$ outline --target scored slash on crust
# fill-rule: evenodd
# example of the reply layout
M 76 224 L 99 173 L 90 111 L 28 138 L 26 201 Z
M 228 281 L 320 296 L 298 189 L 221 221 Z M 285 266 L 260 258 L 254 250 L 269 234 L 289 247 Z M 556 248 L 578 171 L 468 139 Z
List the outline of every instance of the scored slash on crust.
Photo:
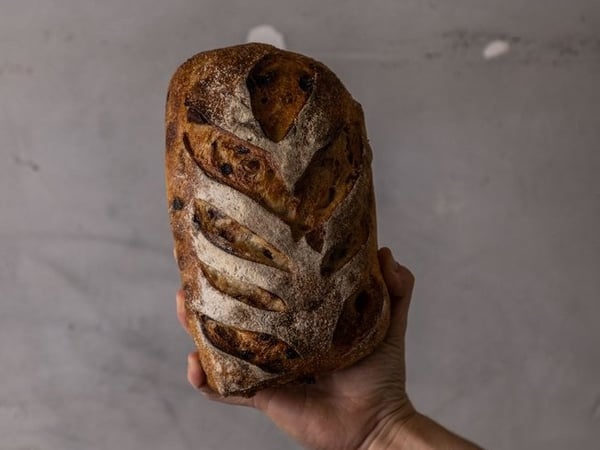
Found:
M 256 308 L 268 311 L 281 312 L 286 311 L 287 307 L 281 298 L 270 292 L 257 286 L 227 277 L 225 275 L 204 262 L 200 261 L 201 269 L 206 279 L 213 288 L 237 300 Z
M 203 200 L 196 198 L 194 208 L 193 221 L 198 230 L 213 244 L 221 249 L 241 258 L 273 267 L 287 272 L 291 272 L 291 262 L 286 255 L 250 230 L 222 212 L 218 208 Z
M 205 315 L 198 314 L 198 318 L 205 336 L 215 347 L 222 351 L 247 361 L 270 373 L 280 373 L 294 363 L 300 356 L 291 346 L 272 335 L 232 327 L 214 320 Z

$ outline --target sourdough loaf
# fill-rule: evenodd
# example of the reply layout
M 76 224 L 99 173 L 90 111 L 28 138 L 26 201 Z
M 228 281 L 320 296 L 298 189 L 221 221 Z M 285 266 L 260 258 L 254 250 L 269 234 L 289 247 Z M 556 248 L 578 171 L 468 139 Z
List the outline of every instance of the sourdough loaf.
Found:
M 263 44 L 247 44 L 198 54 L 183 64 L 172 78 L 167 99 L 166 122 L 166 182 L 170 219 L 186 302 L 187 316 L 210 387 L 222 395 L 252 395 L 261 388 L 311 378 L 316 374 L 348 366 L 371 352 L 383 338 L 389 324 L 389 300 L 377 259 L 377 239 L 370 151 L 361 107 L 328 68 L 313 59 Z

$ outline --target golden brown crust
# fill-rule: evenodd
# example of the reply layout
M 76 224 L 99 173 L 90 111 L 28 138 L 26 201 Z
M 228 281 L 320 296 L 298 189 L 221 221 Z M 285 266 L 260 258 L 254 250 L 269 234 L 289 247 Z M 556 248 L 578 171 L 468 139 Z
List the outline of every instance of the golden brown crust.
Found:
M 371 352 L 384 336 L 389 323 L 389 298 L 378 266 L 375 207 L 370 166 L 371 158 L 361 109 L 334 74 L 323 65 L 307 57 L 260 44 L 250 44 L 198 54 L 179 67 L 170 84 L 166 117 L 166 181 L 171 223 L 186 300 L 189 324 L 210 386 L 222 395 L 250 395 L 265 387 L 302 380 L 315 374 L 348 366 Z

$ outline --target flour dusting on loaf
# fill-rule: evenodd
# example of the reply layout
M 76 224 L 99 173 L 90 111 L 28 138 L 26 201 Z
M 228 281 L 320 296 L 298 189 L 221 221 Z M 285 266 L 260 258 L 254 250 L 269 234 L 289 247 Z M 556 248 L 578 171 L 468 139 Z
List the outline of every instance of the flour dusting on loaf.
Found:
M 200 53 L 183 64 L 172 78 L 167 99 L 166 124 L 166 182 L 170 218 L 186 301 L 187 316 L 210 387 L 222 395 L 251 395 L 263 388 L 311 378 L 320 373 L 348 366 L 370 353 L 381 342 L 389 323 L 389 300 L 377 259 L 377 238 L 370 149 L 361 108 L 330 69 L 313 59 L 264 44 L 248 44 Z

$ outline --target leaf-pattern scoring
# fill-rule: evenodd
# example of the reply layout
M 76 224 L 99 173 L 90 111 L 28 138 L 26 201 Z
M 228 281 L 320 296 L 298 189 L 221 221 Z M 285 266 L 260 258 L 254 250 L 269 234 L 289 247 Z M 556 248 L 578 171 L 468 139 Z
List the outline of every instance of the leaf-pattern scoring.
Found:
M 322 254 L 327 222 L 351 192 L 365 165 L 364 142 L 361 123 L 345 123 L 333 133 L 329 143 L 317 150 L 291 190 L 287 186 L 274 160 L 267 151 L 216 125 L 211 119 L 212 114 L 192 99 L 185 99 L 187 124 L 184 128 L 183 145 L 188 154 L 205 175 L 249 197 L 288 225 L 295 242 L 303 238 L 314 251 Z M 264 57 L 250 72 L 247 82 L 253 113 L 265 135 L 274 142 L 279 142 L 286 136 L 314 89 L 317 77 L 314 67 L 299 64 L 293 59 Z M 197 229 L 215 246 L 237 257 L 290 272 L 292 265 L 288 256 L 261 237 L 220 210 L 218 206 L 195 198 L 193 220 Z M 301 356 L 291 345 L 272 335 L 230 326 L 198 312 L 198 319 L 205 337 L 214 347 L 271 373 L 280 373 Z M 376 288 L 364 287 L 345 300 L 333 336 L 333 344 L 342 349 L 348 347 L 372 328 L 376 322 L 383 300 L 378 298 Z M 286 302 L 273 293 L 254 285 L 235 280 L 205 263 L 200 262 L 202 273 L 213 288 L 253 308 L 282 313 L 287 309 Z M 356 218 L 357 224 L 349 227 L 353 232 L 330 244 L 321 258 L 320 270 L 321 276 L 329 276 L 338 271 L 353 258 L 368 239 L 371 226 L 369 208 L 362 208 L 364 216 Z M 174 201 L 173 209 L 179 209 L 180 203 Z

